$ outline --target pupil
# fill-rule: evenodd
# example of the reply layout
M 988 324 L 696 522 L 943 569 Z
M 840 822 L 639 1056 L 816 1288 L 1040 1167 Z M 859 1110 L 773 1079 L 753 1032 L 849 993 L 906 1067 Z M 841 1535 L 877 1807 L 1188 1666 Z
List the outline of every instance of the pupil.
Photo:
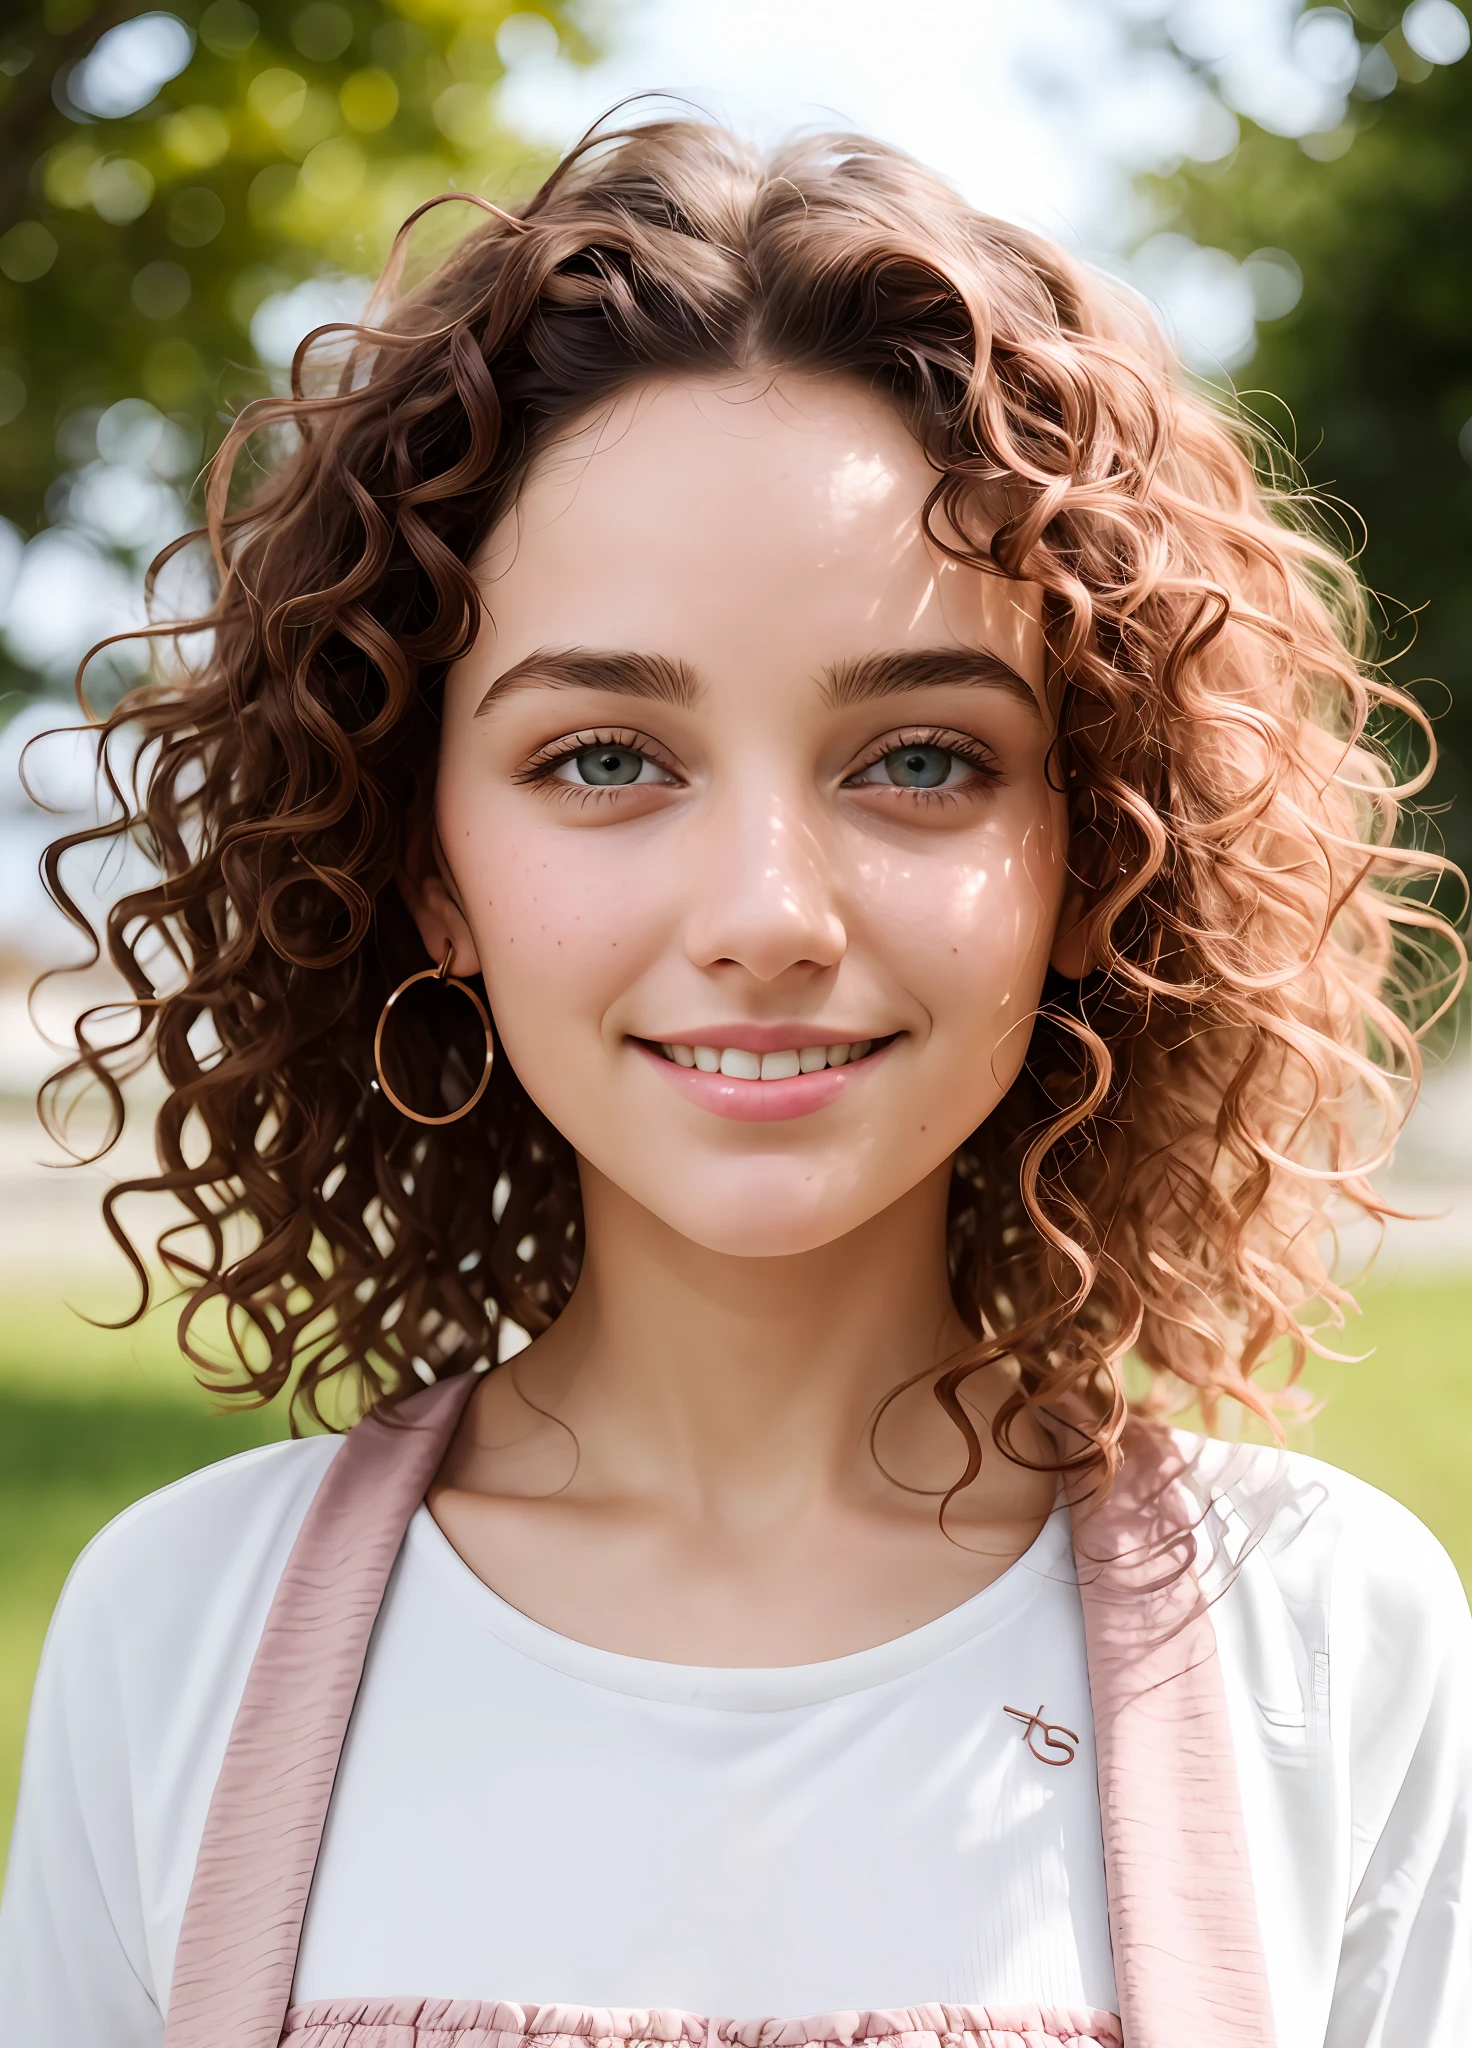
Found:
M 579 774 L 584 783 L 603 786 L 626 784 L 637 781 L 640 771 L 642 758 L 632 749 L 611 747 L 586 751 L 578 756 Z
M 898 751 L 887 758 L 887 769 L 890 781 L 899 786 L 928 788 L 937 787 L 945 783 L 949 775 L 951 757 L 945 748 L 931 746 L 915 746 Z

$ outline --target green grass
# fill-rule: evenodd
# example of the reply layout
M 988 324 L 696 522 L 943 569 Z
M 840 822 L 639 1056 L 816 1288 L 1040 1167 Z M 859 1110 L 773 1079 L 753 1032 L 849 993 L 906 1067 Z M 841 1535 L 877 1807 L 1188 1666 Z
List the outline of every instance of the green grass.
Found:
M 0 1840 L 8 1838 L 26 1707 L 48 1616 L 74 1557 L 95 1532 L 132 1500 L 208 1462 L 286 1434 L 285 1415 L 269 1411 L 225 1414 L 194 1384 L 176 1352 L 168 1313 L 154 1316 L 134 1332 L 95 1330 L 55 1303 L 0 1299 Z M 1365 1293 L 1365 1318 L 1338 1348 L 1375 1353 L 1358 1365 L 1312 1362 L 1305 1381 L 1328 1405 L 1315 1421 L 1292 1432 L 1293 1444 L 1351 1470 L 1403 1500 L 1433 1528 L 1472 1583 L 1472 1275 L 1445 1280 L 1394 1283 Z
M 1423 1519 L 1450 1552 L 1467 1587 L 1472 1590 L 1472 1274 L 1451 1278 L 1395 1283 L 1362 1293 L 1365 1315 L 1334 1348 L 1374 1354 L 1360 1363 L 1339 1365 L 1310 1360 L 1303 1381 L 1327 1403 L 1314 1422 L 1290 1435 L 1291 1444 L 1355 1473 L 1402 1501 Z

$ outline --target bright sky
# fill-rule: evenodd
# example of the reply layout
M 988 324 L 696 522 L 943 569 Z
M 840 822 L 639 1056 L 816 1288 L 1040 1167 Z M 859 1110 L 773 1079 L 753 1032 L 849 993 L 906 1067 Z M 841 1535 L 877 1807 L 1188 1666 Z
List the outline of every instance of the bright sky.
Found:
M 609 21 L 615 51 L 587 72 L 539 58 L 533 45 L 504 90 L 504 108 L 518 128 L 562 146 L 622 95 L 654 89 L 684 94 L 748 134 L 764 139 L 798 125 L 853 126 L 904 147 L 945 174 L 975 202 L 1068 238 L 1097 239 L 1098 151 L 1089 124 L 1070 119 L 1080 85 L 1118 67 L 1124 37 L 1112 0 L 883 0 L 616 0 Z

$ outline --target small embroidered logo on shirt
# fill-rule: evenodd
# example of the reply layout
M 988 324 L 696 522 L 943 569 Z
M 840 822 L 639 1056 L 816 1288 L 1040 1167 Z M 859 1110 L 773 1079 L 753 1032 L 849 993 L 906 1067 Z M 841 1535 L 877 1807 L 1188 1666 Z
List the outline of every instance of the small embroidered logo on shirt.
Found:
M 1042 1704 L 1034 1714 L 1004 1705 L 1005 1713 L 1025 1723 L 1024 1739 L 1030 1752 L 1038 1761 L 1051 1766 L 1059 1767 L 1073 1762 L 1080 1736 L 1060 1725 L 1046 1722 Z M 1038 1737 L 1043 1745 L 1038 1747 Z M 1047 1754 L 1051 1750 L 1059 1754 Z

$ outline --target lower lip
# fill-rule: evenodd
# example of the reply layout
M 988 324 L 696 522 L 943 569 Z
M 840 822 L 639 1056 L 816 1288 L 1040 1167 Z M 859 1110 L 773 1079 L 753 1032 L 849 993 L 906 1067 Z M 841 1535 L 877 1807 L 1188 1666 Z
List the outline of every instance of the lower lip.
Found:
M 696 1105 L 728 1120 L 758 1122 L 790 1120 L 812 1114 L 834 1102 L 885 1057 L 893 1040 L 856 1063 L 779 1080 L 751 1081 L 680 1066 L 636 1039 L 637 1050 L 655 1066 L 664 1079 Z

